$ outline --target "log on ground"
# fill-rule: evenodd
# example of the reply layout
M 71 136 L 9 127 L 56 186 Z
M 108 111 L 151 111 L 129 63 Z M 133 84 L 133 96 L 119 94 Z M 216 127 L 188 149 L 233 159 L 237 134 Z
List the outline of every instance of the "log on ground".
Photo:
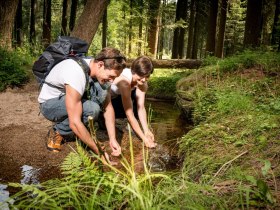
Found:
M 202 62 L 201 60 L 193 59 L 165 59 L 161 60 L 157 59 L 152 59 L 152 61 L 155 69 L 156 68 L 180 68 L 195 69 L 199 68 L 201 66 Z M 128 59 L 126 63 L 127 63 L 127 67 L 131 67 L 131 65 L 134 59 Z

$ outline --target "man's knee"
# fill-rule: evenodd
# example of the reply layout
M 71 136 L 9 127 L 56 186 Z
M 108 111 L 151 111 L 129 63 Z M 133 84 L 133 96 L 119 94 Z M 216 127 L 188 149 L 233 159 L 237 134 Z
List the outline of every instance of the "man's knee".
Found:
M 84 102 L 83 103 L 83 119 L 84 117 L 83 121 L 86 122 L 87 122 L 88 118 L 88 116 L 92 116 L 96 122 L 97 118 L 98 119 L 99 114 L 101 110 L 99 105 L 96 103 L 92 101 L 88 100 Z

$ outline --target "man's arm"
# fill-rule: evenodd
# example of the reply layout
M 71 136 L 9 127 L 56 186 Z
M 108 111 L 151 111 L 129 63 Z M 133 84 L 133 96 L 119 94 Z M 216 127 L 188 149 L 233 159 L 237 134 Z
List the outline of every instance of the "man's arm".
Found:
M 73 88 L 69 85 L 66 85 L 66 97 L 65 101 L 66 105 L 66 109 L 68 114 L 69 121 L 69 125 L 73 132 L 77 135 L 79 139 L 89 146 L 89 148 L 93 150 L 96 154 L 100 154 L 99 153 L 97 146 L 91 137 L 90 133 L 89 132 L 81 120 L 82 112 L 82 108 L 81 95 Z

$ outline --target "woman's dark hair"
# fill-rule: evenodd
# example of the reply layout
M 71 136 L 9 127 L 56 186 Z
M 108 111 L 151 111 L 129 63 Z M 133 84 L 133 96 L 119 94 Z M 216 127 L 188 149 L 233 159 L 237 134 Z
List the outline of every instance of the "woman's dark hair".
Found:
M 148 76 L 153 73 L 153 66 L 152 62 L 150 58 L 146 56 L 141 56 L 132 62 L 131 69 L 132 74 L 136 74 L 143 77 L 144 76 Z
M 126 57 L 120 53 L 120 51 L 114 48 L 106 47 L 107 48 L 103 48 L 95 57 L 94 62 L 103 61 L 105 69 L 113 69 L 121 71 L 122 70 L 126 67 Z

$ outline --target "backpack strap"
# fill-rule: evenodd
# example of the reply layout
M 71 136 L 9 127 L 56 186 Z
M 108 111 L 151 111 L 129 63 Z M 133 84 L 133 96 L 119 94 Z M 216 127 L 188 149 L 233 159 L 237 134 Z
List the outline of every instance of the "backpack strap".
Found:
M 90 69 L 89 66 L 83 58 L 74 56 L 70 56 L 69 58 L 72 59 L 78 63 L 83 70 L 86 78 L 86 82 L 85 89 L 87 92 L 89 88 L 89 73 Z
M 71 59 L 77 62 L 82 69 L 85 75 L 86 79 L 86 82 L 85 89 L 87 93 L 89 89 L 89 69 L 90 69 L 88 64 L 86 62 L 82 57 L 70 56 L 69 56 L 65 59 Z M 41 87 L 44 83 L 51 87 L 56 88 L 60 90 L 62 90 L 65 88 L 59 87 L 57 86 L 45 81 L 45 80 L 43 81 Z

